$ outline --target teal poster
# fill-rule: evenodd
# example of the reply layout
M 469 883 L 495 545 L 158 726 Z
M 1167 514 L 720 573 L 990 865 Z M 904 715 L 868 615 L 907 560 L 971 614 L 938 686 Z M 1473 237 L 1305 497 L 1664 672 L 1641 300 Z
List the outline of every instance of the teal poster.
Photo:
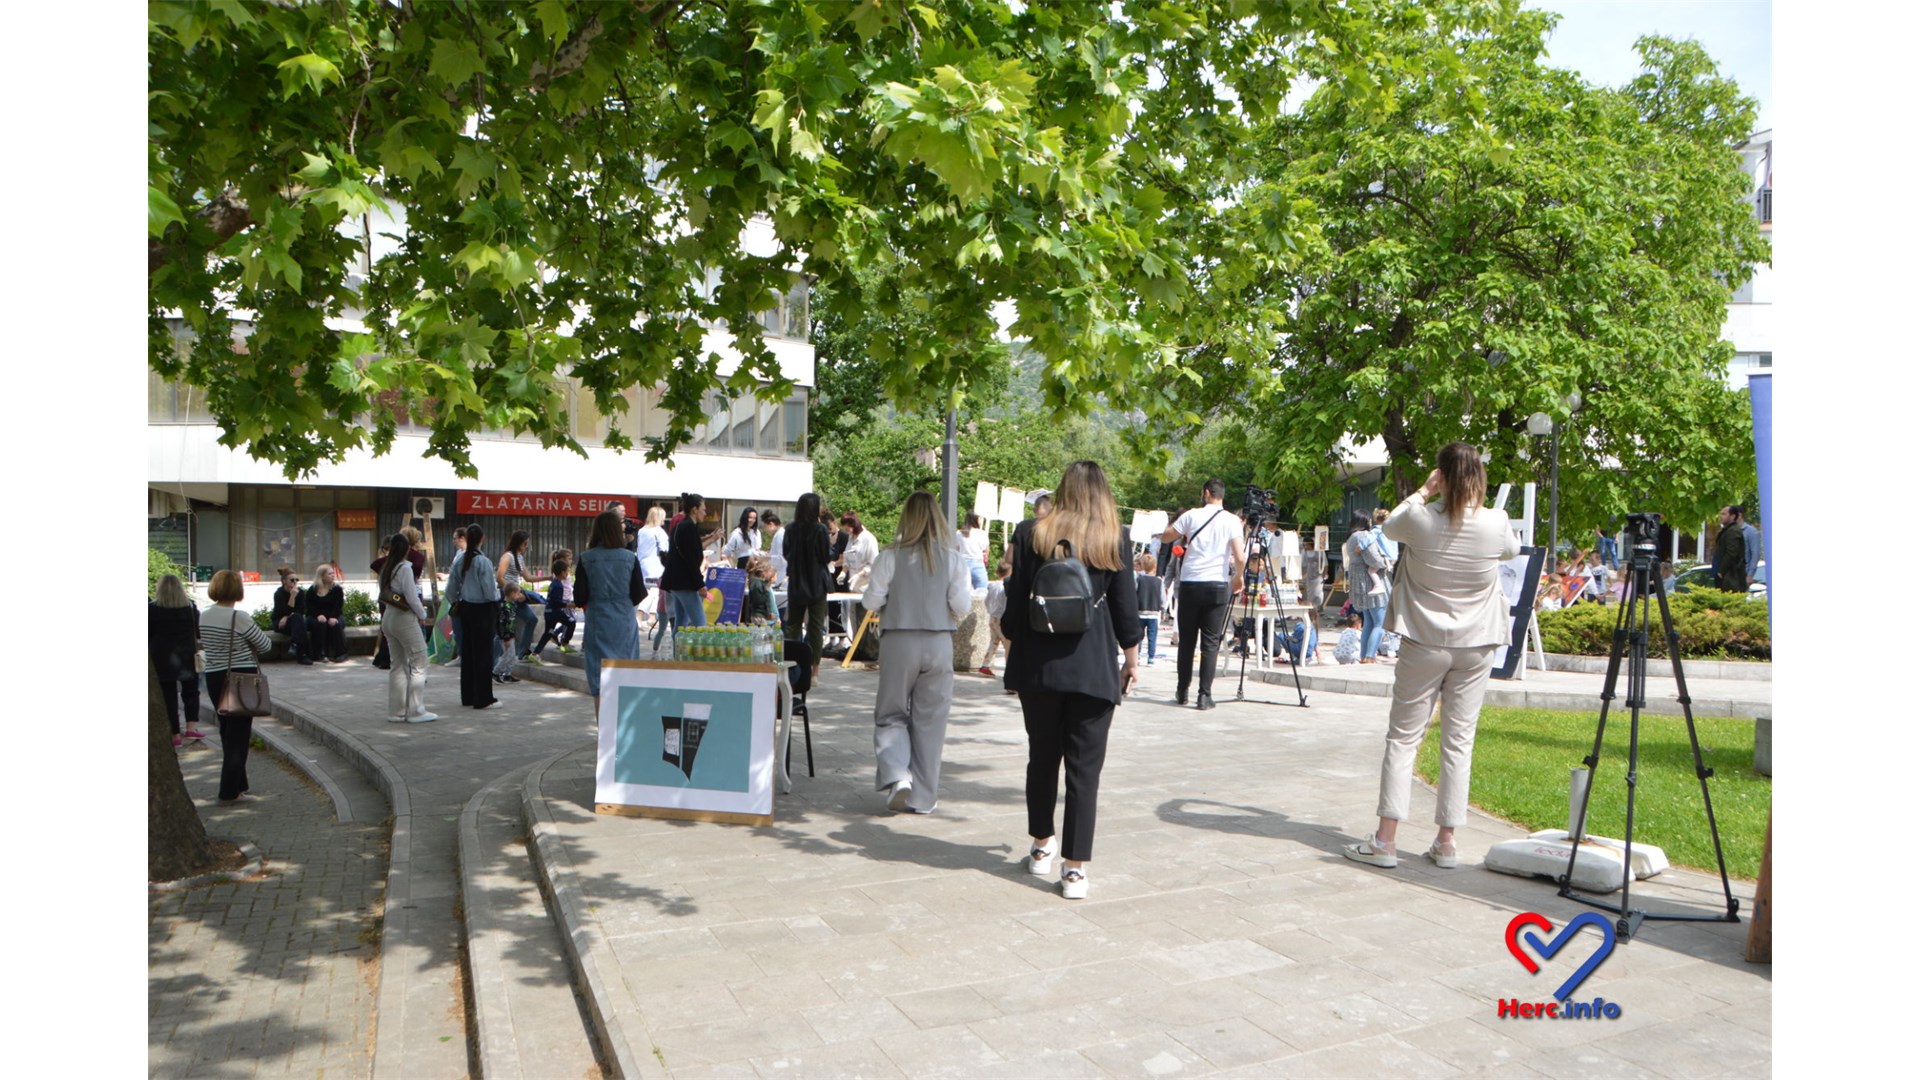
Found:
M 630 685 L 618 687 L 617 735 L 612 776 L 617 783 L 747 793 L 752 763 L 753 694 L 749 692 Z

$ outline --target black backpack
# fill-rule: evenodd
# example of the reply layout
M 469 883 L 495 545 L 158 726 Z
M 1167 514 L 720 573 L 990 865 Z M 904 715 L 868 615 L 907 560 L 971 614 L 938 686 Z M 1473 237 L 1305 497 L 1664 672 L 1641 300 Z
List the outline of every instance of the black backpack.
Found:
M 1045 560 L 1036 571 L 1031 586 L 1028 604 L 1029 626 L 1035 633 L 1058 634 L 1078 634 L 1088 631 L 1104 597 L 1096 595 L 1087 568 L 1075 555 L 1071 542 L 1062 539 L 1056 545 L 1056 551 L 1065 548 L 1065 554 Z

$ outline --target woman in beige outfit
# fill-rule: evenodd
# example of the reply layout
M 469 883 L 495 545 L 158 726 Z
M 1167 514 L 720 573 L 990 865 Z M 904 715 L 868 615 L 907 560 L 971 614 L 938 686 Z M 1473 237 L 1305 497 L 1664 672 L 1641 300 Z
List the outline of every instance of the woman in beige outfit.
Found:
M 1465 817 L 1474 736 L 1485 687 L 1495 652 L 1506 639 L 1509 616 L 1498 578 L 1499 563 L 1518 554 L 1520 546 L 1503 512 L 1483 507 L 1487 477 L 1477 449 L 1468 443 L 1447 444 L 1426 482 L 1395 509 L 1382 528 L 1385 536 L 1401 545 L 1397 579 L 1387 607 L 1386 628 L 1402 637 L 1381 774 L 1378 828 L 1369 840 L 1343 848 L 1347 858 L 1388 869 L 1397 865 L 1395 840 L 1398 826 L 1408 811 L 1413 763 L 1431 717 L 1436 694 L 1442 702 L 1442 734 L 1436 819 L 1439 830 L 1426 856 L 1444 869 L 1458 865 L 1453 833 Z

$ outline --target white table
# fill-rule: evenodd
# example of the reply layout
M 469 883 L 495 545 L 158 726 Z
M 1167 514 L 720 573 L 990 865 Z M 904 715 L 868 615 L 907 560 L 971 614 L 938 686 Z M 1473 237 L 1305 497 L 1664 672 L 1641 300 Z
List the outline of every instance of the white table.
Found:
M 860 592 L 833 592 L 826 597 L 827 603 L 840 603 L 841 609 L 843 631 L 839 633 L 827 632 L 823 639 L 823 651 L 826 646 L 837 643 L 850 650 L 852 636 L 858 627 L 853 614 L 853 605 L 860 601 L 864 594 Z
M 1286 617 L 1293 616 L 1307 617 L 1313 609 L 1298 603 L 1278 605 L 1269 604 L 1253 606 L 1250 611 L 1245 605 L 1235 605 L 1231 618 L 1236 621 L 1241 618 L 1251 616 L 1255 633 L 1254 640 L 1257 646 L 1256 665 L 1259 670 L 1271 670 L 1275 664 L 1272 653 L 1273 633 Z

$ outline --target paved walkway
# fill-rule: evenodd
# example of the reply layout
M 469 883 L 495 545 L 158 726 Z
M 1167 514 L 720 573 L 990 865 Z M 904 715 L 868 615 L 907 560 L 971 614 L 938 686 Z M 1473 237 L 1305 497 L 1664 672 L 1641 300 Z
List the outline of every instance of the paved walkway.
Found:
M 1741 961 L 1745 924 L 1654 924 L 1617 950 L 1579 991 L 1621 1004 L 1619 1020 L 1548 1024 L 1496 1017 L 1499 997 L 1544 1001 L 1575 964 L 1557 960 L 1531 978 L 1505 950 L 1504 929 L 1516 913 L 1537 910 L 1559 925 L 1585 908 L 1559 899 L 1551 886 L 1477 869 L 1487 847 L 1521 831 L 1480 815 L 1458 834 L 1464 868 L 1442 872 L 1415 858 L 1388 872 L 1344 861 L 1337 848 L 1371 828 L 1384 701 L 1317 692 L 1308 710 L 1226 702 L 1209 714 L 1170 706 L 1171 665 L 1158 665 L 1116 719 L 1104 780 L 1091 899 L 1073 903 L 1022 869 L 1024 738 L 1015 701 L 988 679 L 960 677 L 937 815 L 890 816 L 872 791 L 870 711 L 875 675 L 833 669 L 813 696 L 818 777 L 799 776 L 768 830 L 593 815 L 592 751 L 584 747 L 545 770 L 540 789 L 583 912 L 579 935 L 611 977 L 595 991 L 621 1010 L 638 1059 L 654 1058 L 672 1075 L 1258 1075 L 1749 1076 L 1770 1066 L 1770 969 Z M 1703 903 L 1717 896 L 1717 879 L 1674 871 L 1635 898 Z M 1405 842 L 1417 852 L 1430 835 L 1431 791 L 1418 787 Z
M 940 812 L 925 818 L 886 815 L 871 789 L 872 672 L 831 667 L 813 695 L 818 776 L 808 778 L 796 747 L 796 786 L 767 830 L 592 815 L 593 716 L 584 694 L 533 681 L 501 688 L 502 705 L 478 712 L 458 708 L 455 671 L 432 669 L 427 703 L 445 719 L 419 727 L 385 722 L 385 675 L 361 664 L 270 669 L 287 720 L 266 729 L 327 744 L 343 787 L 379 799 L 344 763 L 348 758 L 392 803 L 393 834 L 377 985 L 363 980 L 354 1005 L 328 1002 L 313 971 L 257 1006 L 262 945 L 242 939 L 226 955 L 193 946 L 186 922 L 208 918 L 156 900 L 154 1071 L 236 1076 L 298 1065 L 336 1075 L 414 1076 L 773 1075 L 1447 1075 L 1462 1072 L 1692 1076 L 1769 1067 L 1770 971 L 1739 960 L 1746 926 L 1655 924 L 1613 954 L 1581 990 L 1621 1004 L 1620 1020 L 1548 1026 L 1495 1017 L 1496 997 L 1544 1000 L 1570 965 L 1556 959 L 1533 979 L 1506 952 L 1502 934 L 1514 913 L 1538 910 L 1559 925 L 1577 911 L 1547 885 L 1471 869 L 1440 872 L 1415 859 L 1388 873 L 1346 863 L 1337 847 L 1370 827 L 1384 700 L 1311 689 L 1309 710 L 1226 701 L 1209 714 L 1170 706 L 1172 663 L 1147 669 L 1143 693 L 1120 710 L 1106 773 L 1092 899 L 1071 903 L 1022 869 L 1024 740 L 1016 701 L 987 678 L 959 676 Z M 1465 864 L 1518 830 L 1479 815 L 1460 835 Z M 327 809 L 302 792 L 240 811 L 259 832 L 268 812 L 303 808 L 311 831 Z M 1644 894 L 1707 898 L 1707 880 L 1675 872 Z M 1417 787 L 1408 847 L 1424 842 L 1432 793 Z M 334 1027 L 336 1017 L 377 1004 L 378 1028 Z M 292 1032 L 297 1045 L 276 1058 L 249 1043 Z M 329 912 L 303 909 L 273 926 L 311 928 Z M 177 953 L 218 957 L 183 975 Z M 577 672 L 547 668 L 540 674 L 577 687 Z M 234 886 L 201 891 L 231 908 Z M 215 834 L 231 807 L 206 811 Z M 333 1055 L 354 1038 L 361 1056 Z
M 370 1070 L 380 919 L 386 868 L 385 801 L 344 759 L 278 734 L 294 753 L 309 755 L 334 787 L 324 790 L 273 752 L 254 750 L 248 772 L 259 802 L 223 805 L 216 800 L 221 753 L 215 727 L 208 718 L 209 746 L 184 748 L 180 758 L 188 789 L 212 837 L 248 841 L 265 855 L 264 874 L 256 878 L 152 895 L 149 904 L 149 1073 L 164 1077 L 367 1076 Z

